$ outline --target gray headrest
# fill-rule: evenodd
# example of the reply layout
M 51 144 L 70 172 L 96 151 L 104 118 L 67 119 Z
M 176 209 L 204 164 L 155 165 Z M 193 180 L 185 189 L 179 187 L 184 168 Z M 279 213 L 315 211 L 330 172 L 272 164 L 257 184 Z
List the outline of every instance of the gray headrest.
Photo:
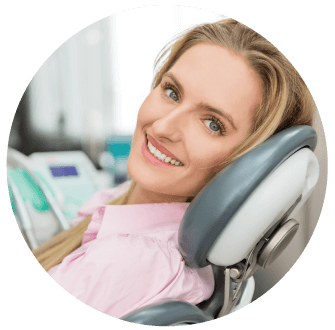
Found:
M 237 159 L 226 167 L 211 180 L 200 192 L 192 202 L 186 212 L 179 230 L 179 243 L 181 251 L 187 265 L 191 267 L 201 268 L 209 264 L 207 257 L 209 251 L 218 237 L 245 201 L 267 176 L 289 157 L 301 148 L 307 147 L 314 151 L 317 141 L 317 136 L 315 130 L 309 126 L 295 126 L 275 134 L 263 143 Z

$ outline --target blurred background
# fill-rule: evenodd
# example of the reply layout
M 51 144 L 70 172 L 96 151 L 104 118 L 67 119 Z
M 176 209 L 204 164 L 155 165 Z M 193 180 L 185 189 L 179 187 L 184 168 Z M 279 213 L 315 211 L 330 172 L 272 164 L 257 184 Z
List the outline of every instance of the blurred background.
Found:
M 60 46 L 45 62 L 33 78 L 22 97 L 12 124 L 8 145 L 28 157 L 31 164 L 48 178 L 52 185 L 54 197 L 60 196 L 66 218 L 72 219 L 78 207 L 98 190 L 110 188 L 127 180 L 126 162 L 130 151 L 132 136 L 135 129 L 137 113 L 142 103 L 150 91 L 151 82 L 154 75 L 153 66 L 157 54 L 174 36 L 198 24 L 223 19 L 224 16 L 204 10 L 179 6 L 154 6 L 129 10 L 101 20 L 83 29 Z M 255 275 L 256 287 L 253 301 L 261 296 L 283 277 L 299 257 L 311 237 L 320 214 L 324 198 L 327 176 L 327 154 L 324 134 L 320 118 L 318 117 L 316 127 L 320 141 L 316 151 L 320 166 L 320 178 L 316 188 L 307 202 L 297 216 L 300 226 L 299 232 L 286 250 L 269 269 L 259 270 Z M 45 217 L 45 202 L 35 198 L 29 207 L 29 212 Z M 18 177 L 13 174 L 11 180 L 19 182 L 23 187 L 23 180 L 30 180 L 26 177 Z M 56 233 L 58 229 L 52 229 L 47 237 L 42 237 L 37 246 Z M 23 198 L 25 202 L 33 194 L 29 190 Z M 45 226 L 40 232 L 46 232 Z M 36 189 L 35 196 L 40 193 Z
M 50 56 L 33 78 L 22 98 L 14 119 L 9 141 L 10 146 L 28 155 L 34 152 L 69 150 L 83 150 L 97 168 L 102 166 L 101 154 L 108 149 L 108 145 L 113 137 L 124 137 L 126 141 L 133 134 L 136 124 L 137 113 L 143 101 L 149 93 L 153 75 L 153 64 L 158 53 L 175 35 L 197 24 L 220 19 L 224 17 L 211 12 L 178 6 L 142 8 L 121 13 L 101 20 L 87 27 L 69 39 Z

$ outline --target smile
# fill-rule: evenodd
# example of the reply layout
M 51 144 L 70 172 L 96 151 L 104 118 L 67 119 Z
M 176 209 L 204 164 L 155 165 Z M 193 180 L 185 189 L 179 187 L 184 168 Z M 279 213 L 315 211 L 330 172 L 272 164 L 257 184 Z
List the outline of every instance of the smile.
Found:
M 178 160 L 167 156 L 159 150 L 153 146 L 149 140 L 148 139 L 147 145 L 148 149 L 151 153 L 153 155 L 158 159 L 162 161 L 163 162 L 171 164 L 177 166 L 183 166 L 183 164 Z
M 177 158 L 172 158 L 171 156 L 176 157 L 168 151 L 168 150 L 163 147 L 159 148 L 162 150 L 160 150 L 153 145 L 146 137 L 142 145 L 142 153 L 147 161 L 156 166 L 165 168 L 183 166 L 184 164 L 180 162 Z M 148 138 L 153 141 L 156 146 L 160 145 L 156 141 L 151 137 Z M 166 153 L 163 153 L 163 149 L 165 149 L 164 152 Z M 168 155 L 165 154 L 167 153 Z

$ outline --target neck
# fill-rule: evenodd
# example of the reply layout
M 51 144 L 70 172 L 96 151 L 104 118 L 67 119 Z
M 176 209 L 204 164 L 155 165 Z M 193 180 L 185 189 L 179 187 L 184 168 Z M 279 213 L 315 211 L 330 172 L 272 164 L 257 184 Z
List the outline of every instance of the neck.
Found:
M 126 205 L 142 204 L 163 203 L 180 203 L 185 202 L 188 198 L 184 196 L 176 196 L 163 194 L 148 190 L 142 187 L 140 184 L 136 183 L 134 188 L 131 193 L 127 201 Z

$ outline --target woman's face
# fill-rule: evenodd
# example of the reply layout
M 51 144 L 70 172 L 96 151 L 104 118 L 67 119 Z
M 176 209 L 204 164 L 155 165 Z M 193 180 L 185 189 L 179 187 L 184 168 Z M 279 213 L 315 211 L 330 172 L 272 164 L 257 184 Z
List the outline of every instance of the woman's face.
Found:
M 260 104 L 262 97 L 262 85 L 260 79 L 241 56 L 237 55 L 223 47 L 207 43 L 202 43 L 192 47 L 183 54 L 169 71 L 165 73 L 160 84 L 150 93 L 142 105 L 138 113 L 136 129 L 133 138 L 131 151 L 128 162 L 128 174 L 145 190 L 164 195 L 175 196 L 175 200 L 185 201 L 187 196 L 195 196 L 211 178 L 214 171 L 219 169 L 219 164 L 232 153 L 233 149 L 247 137 L 252 124 L 256 109 Z M 150 145 L 148 150 L 148 139 L 154 147 Z

